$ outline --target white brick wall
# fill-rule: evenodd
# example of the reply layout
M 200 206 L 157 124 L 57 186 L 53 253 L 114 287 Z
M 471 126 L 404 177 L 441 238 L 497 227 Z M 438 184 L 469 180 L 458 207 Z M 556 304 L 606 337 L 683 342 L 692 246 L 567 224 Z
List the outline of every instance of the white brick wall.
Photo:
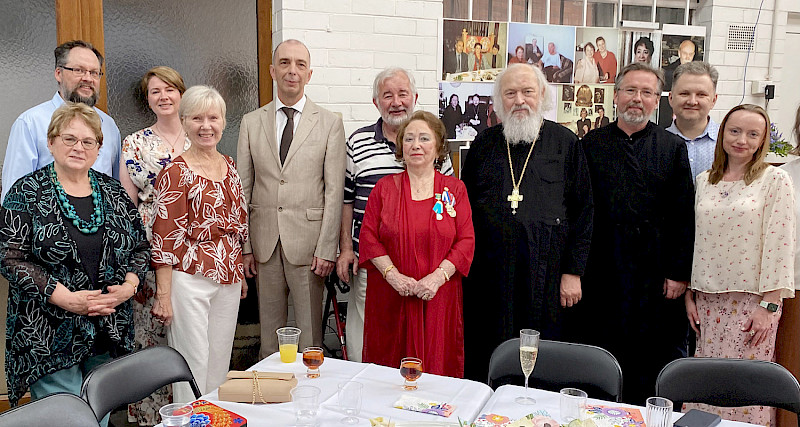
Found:
M 347 136 L 363 125 L 376 121 L 379 115 L 372 102 L 372 83 L 376 75 L 383 69 L 390 66 L 401 66 L 411 71 L 415 78 L 419 94 L 418 107 L 434 112 L 438 110 L 437 52 L 438 22 L 443 12 L 442 0 L 273 0 L 274 45 L 287 38 L 295 38 L 304 42 L 310 49 L 313 74 L 306 91 L 309 98 L 330 110 L 342 113 Z
M 775 2 L 774 0 L 765 0 L 757 23 L 755 48 L 750 53 L 726 50 L 729 24 L 755 24 L 761 0 L 704 0 L 697 9 L 695 25 L 705 25 L 708 29 L 707 60 L 718 68 L 720 75 L 717 91 L 719 95 L 717 103 L 711 114 L 715 120 L 720 121 L 729 109 L 741 103 L 750 103 L 765 106 L 764 96 L 751 96 L 751 81 L 756 80 L 763 80 L 767 78 L 769 61 L 769 50 Z M 771 79 L 776 86 L 776 98 L 769 103 L 768 112 L 774 115 L 781 107 L 781 91 L 796 90 L 791 81 L 781 81 L 787 17 L 785 10 L 778 13 L 778 30 L 775 45 L 775 54 Z M 780 0 L 784 8 L 794 0 Z M 792 125 L 779 123 L 780 129 L 787 129 Z M 747 59 L 746 76 L 744 63 Z
M 438 97 L 438 77 L 439 21 L 443 12 L 442 0 L 274 0 L 274 43 L 292 37 L 304 41 L 311 51 L 314 74 L 306 90 L 310 98 L 328 108 L 342 113 L 347 135 L 362 125 L 376 121 L 378 114 L 371 101 L 371 85 L 375 75 L 388 66 L 402 66 L 414 73 L 419 93 L 419 108 L 436 112 Z M 755 24 L 761 0 L 702 0 L 696 11 L 694 24 L 707 26 L 707 59 L 720 70 L 719 98 L 711 117 L 719 121 L 729 109 L 742 102 L 765 105 L 764 96 L 750 96 L 751 81 L 767 79 L 769 51 L 775 0 L 764 0 L 756 32 L 756 46 L 749 56 L 742 52 L 733 52 L 726 49 L 729 24 Z M 781 81 L 787 17 L 786 9 L 800 11 L 798 0 L 780 0 L 783 11 L 778 11 L 778 28 L 772 80 L 776 86 L 776 98 L 769 103 L 768 112 L 773 113 L 781 109 L 781 92 L 797 89 L 792 81 Z M 779 123 L 780 127 L 788 129 L 790 125 Z M 748 63 L 745 75 L 745 59 Z

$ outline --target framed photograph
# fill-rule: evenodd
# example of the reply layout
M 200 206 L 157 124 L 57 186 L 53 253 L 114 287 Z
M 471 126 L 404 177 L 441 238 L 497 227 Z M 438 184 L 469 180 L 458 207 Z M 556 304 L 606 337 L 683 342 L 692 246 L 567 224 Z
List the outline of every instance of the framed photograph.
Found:
M 660 66 L 664 72 L 666 84 L 663 90 L 666 92 L 671 90 L 674 71 L 681 64 L 693 61 L 703 61 L 705 56 L 705 27 L 684 26 L 670 25 L 664 24 L 662 32 Z
M 661 37 L 662 35 L 660 31 L 623 31 L 622 36 L 622 48 L 623 66 L 627 65 L 634 62 L 644 62 L 649 64 L 655 68 L 661 68 Z
M 440 82 L 439 87 L 441 100 L 445 101 L 445 107 L 440 110 L 440 118 L 443 122 L 447 130 L 447 136 L 448 140 L 470 141 L 486 128 L 496 125 L 500 122 L 494 110 L 492 99 L 493 83 L 469 82 Z
M 442 59 L 442 80 L 451 81 L 493 81 L 497 74 L 506 66 L 507 34 L 507 23 L 501 22 L 453 20 L 444 20 L 442 28 L 443 32 Z
M 559 97 L 556 101 L 558 106 L 557 111 L 557 122 L 573 131 L 580 139 L 590 130 L 607 125 L 614 120 L 613 85 L 607 84 L 603 85 L 565 85 L 561 87 L 573 86 L 574 97 L 568 99 L 564 97 L 564 90 L 558 91 Z
M 508 28 L 508 64 L 523 63 L 538 67 L 544 72 L 549 83 L 571 83 L 573 78 L 575 52 L 572 48 L 575 42 L 575 27 L 567 26 L 520 23 L 509 23 Z
M 590 84 L 613 83 L 620 67 L 618 45 L 619 47 L 619 31 L 615 29 L 588 27 L 578 27 L 576 31 L 576 44 L 575 49 L 577 58 L 574 73 L 574 83 Z

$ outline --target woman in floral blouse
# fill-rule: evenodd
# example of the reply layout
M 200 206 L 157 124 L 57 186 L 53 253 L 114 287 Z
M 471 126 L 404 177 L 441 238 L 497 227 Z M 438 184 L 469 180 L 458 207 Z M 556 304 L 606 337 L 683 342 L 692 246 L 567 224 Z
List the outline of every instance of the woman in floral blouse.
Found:
M 769 117 L 762 107 L 745 104 L 733 108 L 722 122 L 711 169 L 698 175 L 695 208 L 696 226 L 691 285 L 685 296 L 688 317 L 697 334 L 696 356 L 773 360 L 778 323 L 781 315 L 782 299 L 794 297 L 794 232 L 795 228 L 794 191 L 788 172 L 764 163 L 769 144 Z M 775 426 L 775 410 L 765 407 L 719 408 L 687 403 L 688 407 L 714 412 L 726 419 L 762 425 Z
M 187 361 L 202 392 L 206 394 L 223 383 L 229 367 L 240 298 L 244 298 L 247 292 L 242 261 L 242 245 L 247 239 L 247 212 L 241 184 L 233 159 L 216 151 L 225 125 L 225 102 L 216 90 L 207 86 L 194 86 L 185 92 L 179 112 L 184 128 L 193 145 L 162 170 L 156 182 L 156 214 L 153 226 L 152 263 L 156 270 L 157 291 L 153 314 L 166 324 L 169 345 L 179 351 Z M 175 383 L 173 389 L 175 402 L 188 402 L 195 399 L 187 383 Z
M 122 174 L 121 180 L 128 193 L 137 205 L 147 234 L 148 240 L 152 240 L 152 226 L 155 214 L 154 189 L 156 178 L 165 166 L 191 146 L 178 115 L 178 111 L 182 95 L 186 90 L 183 79 L 177 71 L 167 66 L 159 66 L 151 69 L 141 79 L 141 89 L 151 110 L 155 113 L 156 121 L 153 125 L 135 132 L 124 139 L 122 146 L 122 161 L 129 174 Z M 134 300 L 135 340 L 137 349 L 167 343 L 164 325 L 153 316 L 151 312 L 155 298 L 156 287 L 154 270 L 150 269 Z M 143 425 L 153 426 L 159 422 L 159 408 L 171 402 L 171 385 L 158 390 L 140 402 L 128 406 L 128 420 Z
M 90 169 L 103 142 L 100 117 L 93 109 L 81 103 L 66 103 L 55 111 L 47 131 L 48 147 L 52 153 L 54 162 L 18 180 L 6 195 L 0 214 L 0 273 L 9 280 L 9 289 L 5 367 L 10 403 L 14 406 L 29 387 L 34 400 L 58 391 L 80 395 L 82 377 L 93 367 L 133 350 L 133 315 L 130 301 L 147 269 L 150 251 L 138 212 L 117 180 Z M 56 425 L 59 414 L 53 414 Z

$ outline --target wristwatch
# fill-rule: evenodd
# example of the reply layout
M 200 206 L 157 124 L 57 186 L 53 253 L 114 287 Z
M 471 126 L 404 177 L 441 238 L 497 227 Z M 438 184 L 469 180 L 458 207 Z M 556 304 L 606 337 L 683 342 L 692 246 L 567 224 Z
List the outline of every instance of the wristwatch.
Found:
M 759 305 L 769 311 L 774 313 L 777 312 L 778 308 L 779 308 L 778 304 L 769 302 L 768 302 L 764 300 L 760 301 Z

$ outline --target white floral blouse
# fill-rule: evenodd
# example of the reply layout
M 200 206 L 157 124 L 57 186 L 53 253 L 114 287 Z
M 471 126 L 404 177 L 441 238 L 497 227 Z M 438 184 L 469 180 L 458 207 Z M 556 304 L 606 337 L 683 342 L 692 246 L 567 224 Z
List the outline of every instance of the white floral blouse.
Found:
M 152 228 L 155 211 L 154 200 L 155 196 L 154 189 L 156 178 L 163 168 L 173 160 L 171 153 L 171 147 L 166 143 L 153 131 L 151 127 L 147 127 L 127 136 L 122 143 L 122 153 L 130 178 L 138 189 L 139 202 L 138 207 L 147 235 L 148 241 L 152 241 Z M 184 142 L 184 151 L 191 147 L 191 143 L 187 136 Z
M 696 230 L 691 285 L 692 289 L 708 293 L 741 292 L 759 294 L 780 289 L 782 298 L 794 297 L 794 262 L 795 232 L 794 190 L 788 172 L 770 165 L 760 177 L 747 186 L 743 180 L 733 182 L 721 181 L 713 186 L 708 181 L 709 171 L 699 174 L 696 183 L 695 208 Z

